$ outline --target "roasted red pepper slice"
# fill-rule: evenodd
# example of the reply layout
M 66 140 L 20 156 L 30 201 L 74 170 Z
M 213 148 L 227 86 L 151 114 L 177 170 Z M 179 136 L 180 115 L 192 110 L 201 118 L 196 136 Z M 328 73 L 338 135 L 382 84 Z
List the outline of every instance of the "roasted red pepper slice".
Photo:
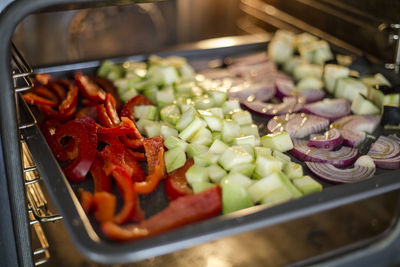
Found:
M 154 235 L 169 230 L 185 225 L 203 220 L 218 215 L 222 209 L 221 188 L 217 185 L 198 194 L 189 195 L 181 197 L 171 202 L 167 208 L 146 220 L 142 221 L 140 224 L 124 226 L 120 226 L 110 221 L 102 224 L 101 228 L 104 234 L 111 239 L 117 241 L 128 241 Z
M 51 100 L 47 98 L 42 97 L 34 93 L 29 92 L 24 94 L 23 93 L 23 98 L 28 104 L 32 105 L 36 104 L 37 105 L 43 105 L 51 107 L 53 107 L 57 106 L 58 102 L 58 101 Z
M 61 162 L 64 162 L 68 160 L 68 158 L 63 146 L 58 143 L 55 137 L 56 128 L 62 124 L 57 120 L 51 119 L 50 120 L 46 120 L 41 126 L 41 130 L 49 146 L 57 160 Z
M 74 114 L 76 110 L 77 105 L 78 93 L 78 88 L 75 86 L 71 84 L 69 87 L 69 90 L 66 97 L 61 103 L 58 108 L 60 114 L 68 116 Z
M 97 112 L 97 118 L 99 122 L 102 126 L 110 128 L 114 127 L 114 125 L 111 119 L 108 115 L 105 108 L 104 104 L 100 104 L 96 106 Z
M 74 139 L 74 145 L 78 150 L 77 157 L 67 164 L 63 169 L 66 176 L 69 180 L 76 183 L 80 182 L 84 180 L 87 173 L 88 173 L 96 155 L 97 143 L 96 124 L 94 120 L 90 118 L 81 118 L 66 123 L 59 126 L 56 130 L 55 137 L 58 143 L 62 145 L 62 138 L 67 137 Z
M 93 203 L 94 215 L 97 221 L 102 222 L 113 221 L 114 219 L 114 215 L 116 208 L 116 199 L 115 195 L 112 194 L 107 192 L 95 192 L 93 198 Z
M 98 103 L 101 103 L 105 101 L 106 97 L 104 90 L 103 90 L 87 76 L 82 74 L 81 72 L 77 72 L 74 76 L 76 82 L 84 97 L 85 97 L 91 101 Z
M 116 109 L 116 102 L 113 96 L 112 95 L 107 93 L 106 95 L 105 104 L 106 111 L 114 126 L 117 126 L 121 122 L 117 112 Z
M 140 194 L 148 194 L 154 191 L 157 186 L 161 180 L 165 177 L 166 169 L 165 171 L 164 152 L 163 139 L 160 137 L 153 138 L 148 138 L 144 139 L 144 145 L 145 153 L 147 160 L 148 170 L 148 174 L 145 181 L 141 182 L 135 182 L 135 191 Z
M 135 121 L 135 116 L 134 118 L 133 110 L 136 105 L 152 105 L 152 102 L 144 96 L 140 94 L 139 94 L 128 101 L 123 107 L 120 113 L 120 116 L 123 117 L 127 117 L 131 119 L 133 121 Z
M 114 169 L 119 168 L 124 168 L 131 178 L 133 171 L 125 162 L 124 156 L 125 154 L 125 149 L 126 149 L 121 142 L 115 142 L 105 147 L 101 153 L 101 155 L 103 158 L 105 163 L 103 168 L 106 174 L 109 175 L 113 172 Z
M 36 86 L 33 88 L 33 92 L 37 95 L 45 98 L 57 103 L 60 101 L 58 97 L 53 91 L 46 87 L 42 86 Z
M 128 166 L 132 168 L 132 176 L 131 176 L 134 182 L 141 182 L 145 180 L 146 179 L 146 175 L 144 171 L 142 169 L 140 165 L 134 156 L 130 153 L 130 149 L 126 148 L 125 149 L 124 154 L 124 158 L 125 162 Z
M 122 224 L 128 221 L 133 215 L 136 209 L 136 204 L 137 196 L 133 184 L 131 177 L 125 168 L 118 167 L 113 170 L 112 175 L 115 181 L 124 201 L 124 204 L 121 210 L 115 216 L 113 221 L 117 224 Z
M 122 121 L 119 125 L 114 127 L 110 128 L 99 127 L 98 132 L 98 134 L 104 135 L 119 136 L 128 135 L 132 136 L 136 136 L 138 132 L 138 131 L 134 123 L 129 119 L 123 116 Z M 104 122 L 108 123 L 108 122 L 107 118 Z
M 138 161 L 142 162 L 146 161 L 146 159 L 145 154 L 141 152 L 133 151 L 131 149 L 127 149 L 128 153 L 129 153 Z
M 164 188 L 167 198 L 171 201 L 175 199 L 186 195 L 193 194 L 193 190 L 189 187 L 185 174 L 190 167 L 194 164 L 192 157 L 185 162 L 185 165 L 178 169 L 170 173 L 166 179 L 164 184 Z
M 105 172 L 103 169 L 104 163 L 104 162 L 101 156 L 100 156 L 98 152 L 93 163 L 90 169 L 90 172 L 92 176 L 94 183 L 94 192 L 100 192 L 104 191 L 107 192 L 111 192 L 112 188 L 112 184 L 111 179 Z
M 116 101 L 116 109 L 118 110 L 121 108 L 122 104 L 117 93 L 117 90 L 113 84 L 108 80 L 104 78 L 97 76 L 89 76 L 89 78 L 93 81 L 99 86 L 106 92 L 111 94 L 114 98 Z
M 86 214 L 87 213 L 92 209 L 94 203 L 93 200 L 93 195 L 91 192 L 83 190 L 84 189 L 78 189 L 78 191 L 80 202 L 82 207 Z
M 88 107 L 84 107 L 78 110 L 75 115 L 75 118 L 78 118 L 89 117 L 95 120 L 97 120 L 97 110 L 96 106 L 86 106 Z
M 47 74 L 39 73 L 40 74 L 36 74 L 35 79 L 37 82 L 43 85 L 47 85 L 50 79 L 52 78 L 51 75 Z

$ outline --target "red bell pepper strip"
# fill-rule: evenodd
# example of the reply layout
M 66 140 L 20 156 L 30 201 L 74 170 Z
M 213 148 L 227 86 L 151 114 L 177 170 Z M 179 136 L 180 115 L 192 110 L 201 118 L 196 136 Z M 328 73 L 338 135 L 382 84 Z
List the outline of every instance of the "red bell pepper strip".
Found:
M 94 203 L 93 200 L 93 194 L 90 192 L 82 189 L 78 189 L 78 191 L 80 202 L 82 207 L 86 214 L 87 213 L 92 209 Z
M 92 176 L 94 184 L 94 192 L 103 192 L 103 191 L 107 192 L 111 192 L 112 190 L 112 185 L 111 178 L 103 171 L 104 162 L 102 158 L 98 152 L 93 163 L 90 169 L 90 172 Z
M 171 201 L 178 198 L 186 195 L 193 194 L 193 190 L 189 187 L 185 174 L 190 167 L 194 164 L 194 160 L 191 158 L 189 158 L 182 167 L 170 173 L 166 179 L 164 184 L 164 188 L 167 198 Z
M 146 161 L 146 158 L 144 153 L 131 150 L 132 149 L 127 149 L 128 153 L 130 153 L 137 161 L 142 162 Z
M 35 86 L 32 91 L 37 95 L 45 98 L 57 103 L 60 101 L 58 97 L 53 91 L 46 87 L 42 86 Z
M 112 194 L 107 192 L 96 192 L 93 197 L 93 201 L 94 217 L 95 217 L 97 221 L 102 222 L 113 221 L 114 219 L 114 215 L 116 208 L 116 199 L 115 195 Z
M 76 110 L 77 105 L 78 93 L 78 88 L 75 86 L 71 84 L 69 87 L 69 90 L 65 99 L 63 99 L 61 103 L 58 107 L 59 112 L 61 115 L 65 115 L 68 116 L 74 114 Z
M 121 117 L 122 124 L 132 129 L 132 133 L 128 135 L 130 136 L 128 137 L 135 139 L 135 138 L 139 139 L 143 139 L 143 137 L 140 133 L 135 124 L 133 120 L 132 120 L 127 117 Z
M 81 72 L 77 72 L 74 76 L 76 82 L 83 96 L 87 98 L 89 100 L 96 103 L 102 103 L 105 101 L 106 97 L 104 90 L 103 90 L 87 76 L 82 74 Z
M 100 104 L 96 106 L 97 112 L 97 118 L 99 122 L 102 126 L 110 128 L 114 127 L 114 125 L 111 119 L 108 115 L 105 108 L 104 104 Z
M 171 202 L 167 208 L 139 224 L 124 226 L 120 226 L 110 221 L 101 224 L 101 228 L 104 234 L 109 238 L 116 241 L 128 241 L 150 236 L 169 230 L 185 225 L 207 219 L 217 215 L 221 212 L 222 207 L 221 194 L 221 189 L 219 185 L 217 185 L 198 194 L 189 195 L 181 197 Z
M 114 98 L 111 94 L 106 93 L 105 105 L 106 111 L 114 126 L 117 126 L 121 121 L 116 110 L 116 102 Z
M 80 182 L 84 180 L 87 173 L 88 173 L 96 155 L 97 143 L 96 124 L 94 120 L 90 118 L 81 118 L 66 123 L 61 125 L 56 129 L 55 136 L 56 139 L 59 144 L 62 145 L 62 139 L 66 137 L 71 137 L 74 141 L 74 145 L 78 152 L 77 157 L 67 164 L 63 169 L 66 176 L 70 181 L 76 183 Z
M 64 162 L 68 160 L 68 158 L 63 146 L 58 143 L 55 137 L 56 128 L 61 124 L 58 120 L 50 119 L 51 120 L 46 120 L 41 126 L 41 131 L 45 138 L 49 146 L 57 160 L 61 162 Z
M 46 85 L 47 85 L 50 79 L 52 78 L 50 74 L 37 73 L 35 77 L 35 82 L 36 80 L 39 84 Z
M 148 170 L 148 174 L 145 181 L 141 182 L 135 182 L 135 191 L 140 194 L 148 194 L 154 191 L 157 186 L 162 179 L 164 179 L 166 172 L 165 168 L 163 139 L 160 137 L 156 137 L 154 138 L 148 138 L 144 139 L 144 145 L 145 153 L 147 160 Z
M 98 127 L 98 134 L 104 135 L 119 136 L 128 135 L 132 136 L 136 136 L 138 132 L 138 131 L 135 125 L 129 118 L 123 117 L 121 123 L 120 121 L 119 125 L 111 128 Z
M 141 182 L 145 180 L 146 179 L 146 175 L 144 171 L 142 169 L 140 165 L 134 156 L 130 153 L 130 149 L 126 148 L 125 147 L 124 156 L 124 160 L 127 165 L 132 168 L 132 176 L 131 176 L 134 182 Z
M 133 169 L 125 163 L 124 155 L 125 153 L 125 148 L 121 142 L 116 142 L 106 146 L 100 153 L 104 160 L 104 165 L 103 170 L 105 171 L 106 175 L 110 175 L 116 168 L 121 168 L 125 169 L 129 176 L 130 177 L 131 177 L 133 173 Z
M 122 224 L 128 221 L 132 217 L 134 212 L 135 212 L 137 196 L 135 191 L 131 177 L 128 173 L 125 168 L 118 167 L 113 170 L 112 175 L 115 181 L 124 201 L 124 204 L 121 210 L 115 216 L 113 221 L 117 224 Z
M 23 93 L 23 98 L 28 104 L 32 105 L 36 104 L 37 105 L 43 105 L 51 107 L 53 107 L 57 106 L 58 102 L 58 101 L 51 100 L 47 98 L 40 96 L 34 93 L 29 92 L 24 94 Z
M 97 110 L 96 106 L 86 106 L 88 107 L 84 107 L 78 110 L 75 115 L 75 118 L 78 118 L 89 117 L 95 120 L 97 120 Z
M 89 78 L 93 81 L 106 92 L 111 94 L 114 98 L 116 101 L 116 109 L 118 110 L 121 108 L 122 104 L 120 99 L 117 93 L 117 90 L 113 84 L 108 80 L 104 78 L 97 76 L 89 76 Z
M 140 94 L 139 94 L 128 101 L 123 107 L 120 113 L 120 116 L 123 117 L 127 117 L 131 119 L 133 121 L 135 121 L 135 118 L 133 112 L 135 106 L 138 105 L 152 105 L 152 102 L 144 96 Z

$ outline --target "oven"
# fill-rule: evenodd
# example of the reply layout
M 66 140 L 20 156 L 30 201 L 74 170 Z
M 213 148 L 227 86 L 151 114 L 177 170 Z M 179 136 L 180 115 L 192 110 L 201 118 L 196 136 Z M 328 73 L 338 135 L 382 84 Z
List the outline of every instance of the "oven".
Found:
M 370 180 L 355 184 L 328 188 L 317 195 L 282 204 L 265 211 L 257 209 L 228 218 L 206 222 L 197 228 L 186 228 L 134 246 L 104 245 L 88 234 L 84 219 L 75 209 L 60 207 L 60 202 L 76 203 L 70 188 L 56 191 L 48 186 L 63 186 L 63 180 L 51 178 L 61 174 L 50 156 L 42 150 L 47 147 L 40 136 L 36 119 L 18 95 L 33 86 L 28 77 L 34 72 L 50 72 L 62 75 L 78 69 L 93 71 L 105 58 L 143 60 L 147 54 L 180 55 L 194 59 L 203 57 L 211 60 L 238 53 L 263 50 L 275 29 L 287 29 L 297 32 L 306 31 L 329 41 L 331 45 L 354 56 L 365 57 L 381 72 L 399 82 L 398 68 L 400 63 L 398 14 L 400 7 L 395 1 L 372 1 L 362 6 L 358 0 L 351 5 L 343 1 L 268 1 L 252 0 L 230 1 L 177 1 L 155 2 L 137 5 L 132 1 L 49 0 L 37 2 L 25 0 L 10 0 L 0 5 L 0 35 L 5 40 L 0 47 L 1 72 L 3 83 L 0 100 L 1 143 L 0 168 L 1 211 L 3 215 L 0 221 L 0 252 L 3 266 L 71 266 L 121 263 L 136 266 L 186 266 L 191 263 L 200 266 L 270 266 L 323 264 L 333 266 L 359 264 L 383 266 L 399 263 L 400 227 L 398 220 L 400 189 L 399 172 L 382 173 Z M 117 27 L 121 24 L 126 25 L 132 35 Z

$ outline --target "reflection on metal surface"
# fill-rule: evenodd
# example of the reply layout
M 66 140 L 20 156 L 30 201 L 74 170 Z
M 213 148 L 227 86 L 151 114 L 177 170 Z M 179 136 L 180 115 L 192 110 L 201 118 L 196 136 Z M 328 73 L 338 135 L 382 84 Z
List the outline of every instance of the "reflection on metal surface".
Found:
M 45 234 L 44 233 L 42 227 L 40 223 L 35 217 L 33 214 L 32 210 L 29 210 L 29 215 L 30 223 L 33 228 L 37 238 L 40 244 L 40 248 L 38 248 L 33 251 L 35 266 L 37 266 L 45 263 L 50 259 L 49 244 Z

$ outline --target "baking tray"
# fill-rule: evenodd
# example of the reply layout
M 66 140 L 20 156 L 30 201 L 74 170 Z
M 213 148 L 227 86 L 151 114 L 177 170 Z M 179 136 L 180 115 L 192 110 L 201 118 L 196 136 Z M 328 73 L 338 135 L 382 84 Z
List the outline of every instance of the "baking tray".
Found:
M 140 240 L 124 243 L 111 242 L 104 238 L 94 222 L 84 212 L 75 193 L 78 187 L 90 188 L 91 182 L 89 178 L 83 183 L 76 185 L 68 182 L 47 144 L 37 125 L 22 130 L 22 133 L 44 180 L 50 195 L 59 211 L 63 215 L 66 228 L 79 251 L 94 261 L 104 263 L 120 263 L 131 262 L 168 253 L 227 236 L 265 227 L 333 208 L 389 192 L 400 188 L 400 171 L 390 171 L 378 169 L 373 178 L 357 183 L 331 186 L 325 182 L 323 191 L 265 209 L 262 205 L 238 211 L 231 214 L 218 216 L 214 218 L 169 231 L 165 233 Z M 219 59 L 229 56 L 265 50 L 267 42 L 256 42 L 254 43 L 237 45 L 208 49 L 182 50 L 159 53 L 160 56 L 178 55 L 186 57 L 189 61 L 199 59 L 203 61 Z M 71 78 L 74 72 L 80 70 L 87 74 L 94 74 L 97 67 L 101 64 L 100 60 L 69 64 L 35 69 L 37 73 L 49 73 L 55 76 Z M 140 201 L 148 217 L 164 208 L 167 204 L 162 185 L 153 193 L 142 197 Z M 379 66 L 370 64 L 362 58 L 357 62 L 359 70 L 363 72 L 385 72 Z M 22 102 L 21 119 L 27 121 L 37 119 L 26 104 Z M 128 60 L 142 61 L 147 59 L 148 55 L 135 56 L 111 59 L 114 63 L 121 63 Z M 254 116 L 255 121 L 259 123 L 266 123 L 267 119 Z M 364 153 L 372 140 L 360 147 Z M 383 129 L 378 129 L 376 134 L 382 133 Z M 304 167 L 306 173 L 308 168 Z

